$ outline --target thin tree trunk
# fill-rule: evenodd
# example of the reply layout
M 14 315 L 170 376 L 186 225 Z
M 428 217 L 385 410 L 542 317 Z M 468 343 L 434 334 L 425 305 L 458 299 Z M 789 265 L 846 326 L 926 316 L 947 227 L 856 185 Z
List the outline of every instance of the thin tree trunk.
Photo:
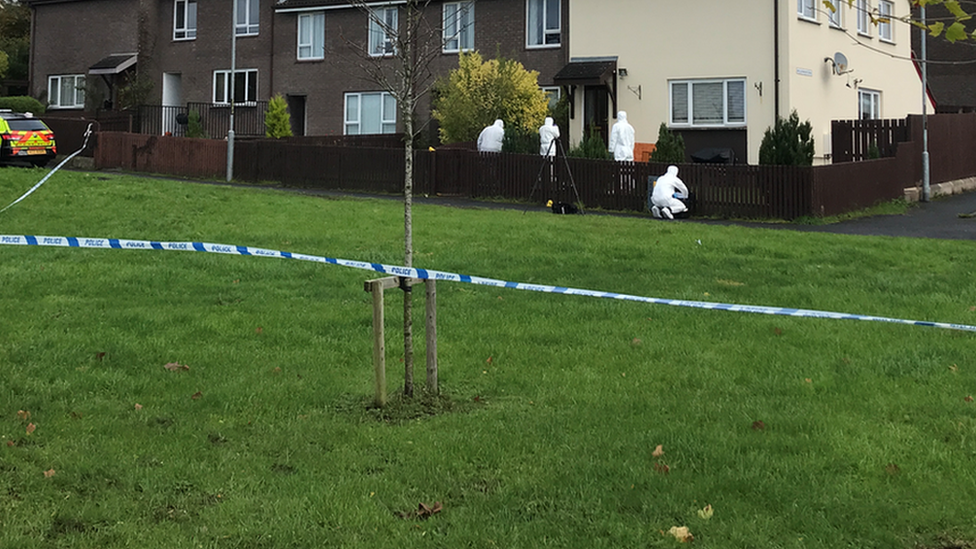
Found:
M 411 62 L 403 63 L 402 75 L 405 93 L 401 112 L 403 116 L 405 136 L 404 193 L 404 225 L 405 267 L 412 267 L 413 246 L 412 239 L 413 150 L 414 132 L 413 124 L 414 98 L 413 66 Z M 405 381 L 404 392 L 407 397 L 412 397 L 414 393 L 414 374 L 413 351 L 412 289 L 409 285 L 404 288 L 404 325 Z M 412 33 L 414 24 L 414 18 L 418 16 L 416 7 L 412 2 L 408 4 L 408 24 L 405 30 L 407 34 L 404 44 L 404 59 L 412 60 L 414 46 Z

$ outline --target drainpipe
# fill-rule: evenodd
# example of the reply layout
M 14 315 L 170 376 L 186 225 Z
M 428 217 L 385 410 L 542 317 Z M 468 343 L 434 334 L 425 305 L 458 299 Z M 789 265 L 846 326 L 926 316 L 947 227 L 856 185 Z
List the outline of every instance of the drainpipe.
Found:
M 926 24 L 926 12 L 925 5 L 921 4 L 921 22 L 923 26 L 921 30 L 921 63 L 923 91 L 922 96 L 923 100 L 922 109 L 923 131 L 923 151 L 922 156 L 923 178 L 922 202 L 929 202 L 930 198 L 930 172 L 928 140 L 927 99 L 928 101 L 927 76 L 927 63 L 926 32 L 924 28 Z
M 773 0 L 774 12 L 774 118 L 778 119 L 780 115 L 780 33 L 779 0 Z

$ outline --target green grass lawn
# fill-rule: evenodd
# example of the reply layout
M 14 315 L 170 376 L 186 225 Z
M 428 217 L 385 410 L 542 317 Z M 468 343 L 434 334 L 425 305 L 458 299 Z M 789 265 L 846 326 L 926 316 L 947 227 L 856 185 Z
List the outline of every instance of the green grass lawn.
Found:
M 415 404 L 394 401 L 384 413 L 368 409 L 372 390 L 371 296 L 362 290 L 370 272 L 300 261 L 195 253 L 0 246 L 0 547 L 5 548 L 461 548 L 639 548 L 680 546 L 668 529 L 686 525 L 700 548 L 932 548 L 976 539 L 976 402 L 973 333 L 876 323 L 795 318 L 708 311 L 446 283 L 438 284 L 438 341 L 443 398 Z M 503 279 L 661 297 L 804 308 L 970 324 L 976 323 L 975 253 L 972 242 L 846 236 L 605 216 L 568 216 L 418 205 L 415 209 L 415 266 Z M 392 264 L 402 264 L 402 204 L 386 200 L 333 199 L 106 174 L 60 172 L 25 201 L 0 215 L 0 233 L 225 243 Z M 388 378 L 391 395 L 403 384 L 400 292 L 391 290 L 387 299 Z M 0 208 L 31 187 L 45 171 L 0 169 Z M 423 380 L 422 293 L 416 301 L 418 386 Z M 416 516 L 419 503 L 444 507 L 426 521 Z M 698 515 L 707 504 L 715 511 L 709 520 Z

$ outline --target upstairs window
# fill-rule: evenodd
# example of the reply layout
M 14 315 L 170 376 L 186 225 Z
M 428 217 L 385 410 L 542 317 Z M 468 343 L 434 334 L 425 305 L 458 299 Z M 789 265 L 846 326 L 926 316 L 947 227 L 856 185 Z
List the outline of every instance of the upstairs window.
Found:
M 443 33 L 444 41 L 443 52 L 448 53 L 454 53 L 474 49 L 474 1 L 464 1 L 462 2 L 448 2 L 443 5 Z
M 319 60 L 324 59 L 325 48 L 324 44 L 325 32 L 325 16 L 324 12 L 307 14 L 300 14 L 298 17 L 298 60 Z
M 797 0 L 797 6 L 798 16 L 803 19 L 814 21 L 817 19 L 816 10 L 816 3 L 820 0 Z
M 671 116 L 671 124 L 678 126 L 743 126 L 746 122 L 745 79 L 729 79 L 727 80 L 710 80 L 670 81 Z
M 173 40 L 190 40 L 196 38 L 197 26 L 197 4 L 196 0 L 176 0 L 174 11 L 174 29 Z
M 85 90 L 86 82 L 85 75 L 58 75 L 49 77 L 48 98 L 49 108 L 70 109 L 79 109 L 84 108 L 85 98 Z
M 234 0 L 237 4 L 237 19 L 235 23 L 235 31 L 237 36 L 244 36 L 257 35 L 259 31 L 259 0 Z
M 234 88 L 233 93 L 235 104 L 252 103 L 257 102 L 257 83 L 258 71 L 255 69 L 235 70 Z M 218 70 L 214 72 L 213 91 L 213 104 L 229 104 L 231 96 L 230 70 Z
M 843 21 L 842 12 L 845 2 L 841 1 L 833 2 L 834 9 L 825 8 L 830 26 L 836 28 L 843 28 Z
M 551 47 L 560 45 L 561 39 L 561 0 L 527 0 L 527 47 Z
M 871 19 L 870 12 L 870 5 L 868 0 L 856 0 L 857 20 L 857 30 L 859 34 L 869 36 L 870 34 Z
M 879 2 L 879 38 L 884 41 L 893 42 L 893 30 L 892 19 L 894 10 L 894 6 L 893 2 L 883 0 Z
M 372 56 L 386 56 L 395 54 L 395 43 L 398 24 L 398 12 L 396 7 L 389 7 L 370 11 L 369 20 L 369 54 Z

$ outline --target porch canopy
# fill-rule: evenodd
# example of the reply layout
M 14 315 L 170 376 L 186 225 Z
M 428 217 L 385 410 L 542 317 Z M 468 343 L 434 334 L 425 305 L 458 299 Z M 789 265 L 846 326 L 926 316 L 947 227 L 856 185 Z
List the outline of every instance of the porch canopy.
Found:
M 572 118 L 574 111 L 574 94 L 576 86 L 599 86 L 605 89 L 611 101 L 614 117 L 617 111 L 617 57 L 606 57 L 604 58 L 572 58 L 570 62 L 557 72 L 553 79 L 554 83 L 564 88 L 570 104 L 570 114 Z
M 138 55 L 134 53 L 126 54 L 112 54 L 100 60 L 89 68 L 89 74 L 100 75 L 113 75 L 118 74 L 136 64 Z

